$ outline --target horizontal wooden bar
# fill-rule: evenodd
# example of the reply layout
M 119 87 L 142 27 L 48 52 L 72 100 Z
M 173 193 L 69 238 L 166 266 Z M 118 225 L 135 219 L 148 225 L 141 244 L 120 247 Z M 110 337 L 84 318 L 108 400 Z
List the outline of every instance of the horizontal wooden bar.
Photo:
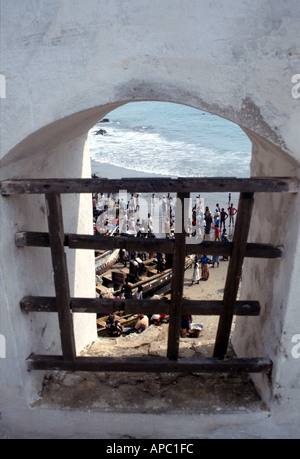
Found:
M 204 241 L 199 244 L 187 244 L 186 247 L 187 248 L 186 253 L 188 256 L 193 254 L 198 255 L 206 254 L 213 255 L 232 256 L 233 242 L 226 243 L 215 241 Z M 281 258 L 283 253 L 283 246 L 275 246 L 271 244 L 257 243 L 247 243 L 245 257 L 252 258 L 259 258 L 274 259 Z
M 76 357 L 75 361 L 69 362 L 63 360 L 61 356 L 47 355 L 36 355 L 32 354 L 26 360 L 28 370 L 52 370 L 75 371 L 128 372 L 152 372 L 175 373 L 184 373 L 188 372 L 201 373 L 265 373 L 270 374 L 272 370 L 272 361 L 267 358 L 235 358 L 227 360 L 221 360 L 214 358 L 184 359 L 174 360 L 169 360 L 166 358 L 149 358 L 135 357 L 118 359 L 109 357 Z
M 174 240 L 162 238 L 127 237 L 125 236 L 121 236 L 111 237 L 95 235 L 78 235 L 70 234 L 68 237 L 68 242 L 69 248 L 75 249 L 79 248 L 84 249 L 115 249 L 122 248 L 128 251 L 132 251 L 136 250 L 143 251 L 148 251 L 152 252 L 154 250 L 161 253 L 173 253 L 174 247 Z
M 50 240 L 49 233 L 45 232 L 41 232 L 23 231 L 24 232 L 19 232 L 15 233 L 15 243 L 17 247 L 23 247 L 27 246 L 36 247 L 50 247 Z M 69 243 L 68 234 L 64 234 L 64 246 L 68 247 Z
M 191 300 L 183 299 L 183 310 L 184 314 L 204 315 L 205 316 L 216 315 L 216 316 L 220 315 L 223 310 L 224 305 L 222 300 Z M 234 314 L 238 316 L 259 316 L 261 308 L 259 301 L 252 300 L 248 301 L 238 300 L 235 305 Z
M 137 250 L 138 251 L 155 251 L 163 253 L 173 253 L 174 247 L 174 240 L 170 239 L 155 238 L 151 239 L 146 238 L 126 237 L 120 236 L 114 237 L 87 235 L 65 234 L 64 245 L 70 248 L 75 249 L 112 250 L 113 249 L 122 248 L 129 251 Z M 230 256 L 232 252 L 232 242 L 227 243 L 212 241 L 203 241 L 199 244 L 188 243 L 191 238 L 187 238 L 186 251 L 187 255 L 206 253 L 212 255 L 217 255 Z M 246 257 L 263 258 L 275 259 L 276 258 L 281 258 L 283 251 L 283 247 L 269 244 L 255 243 L 247 243 L 246 248 Z M 50 247 L 49 234 L 42 232 L 19 232 L 15 234 L 15 242 L 18 247 L 30 246 L 41 247 Z
M 101 178 L 84 179 L 82 178 L 72 179 L 26 179 L 4 180 L 0 183 L 0 189 L 3 196 L 18 194 L 29 194 L 94 193 L 98 192 L 107 193 L 117 192 L 123 190 L 130 192 L 164 193 L 169 192 L 196 193 L 217 192 L 290 192 L 294 193 L 298 192 L 299 184 L 299 179 L 292 177 L 259 177 L 247 178 L 225 177 L 216 177 L 212 178 L 208 177 L 174 178 L 164 177 L 160 178 L 154 177 L 146 178 L 99 179 Z
M 71 305 L 72 312 L 89 313 L 108 314 L 115 311 L 122 310 L 127 314 L 134 314 L 143 313 L 148 315 L 157 313 L 164 314 L 169 314 L 169 308 L 170 302 L 166 300 L 153 300 L 149 299 L 137 300 L 132 299 L 128 300 L 118 299 L 88 298 L 71 298 Z M 223 300 L 193 300 L 183 299 L 182 305 L 184 314 L 205 315 L 209 316 L 214 315 L 220 315 L 223 309 Z M 27 296 L 20 301 L 20 306 L 23 312 L 57 312 L 56 297 L 49 297 Z M 260 313 L 260 305 L 258 301 L 243 301 L 241 300 L 236 302 L 234 314 L 241 316 L 258 316 Z

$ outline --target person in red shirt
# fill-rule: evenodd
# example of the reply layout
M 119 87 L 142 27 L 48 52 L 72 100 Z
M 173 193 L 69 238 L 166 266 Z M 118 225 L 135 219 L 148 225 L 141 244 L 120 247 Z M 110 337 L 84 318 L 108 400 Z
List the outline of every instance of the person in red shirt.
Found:
M 233 227 L 234 225 L 234 217 L 237 212 L 237 209 L 234 207 L 233 206 L 232 202 L 229 208 L 228 207 L 229 219 L 229 226 L 231 226 L 231 222 Z
M 215 241 L 218 241 L 216 240 L 220 241 L 220 229 L 219 225 L 216 224 L 215 227 Z

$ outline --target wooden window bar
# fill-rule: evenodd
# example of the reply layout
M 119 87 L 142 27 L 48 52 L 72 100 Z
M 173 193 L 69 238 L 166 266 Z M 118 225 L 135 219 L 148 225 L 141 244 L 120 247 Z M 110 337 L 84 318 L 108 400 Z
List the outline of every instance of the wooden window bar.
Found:
M 26 296 L 20 302 L 21 310 L 25 312 L 38 311 L 58 313 L 62 348 L 62 356 L 32 355 L 27 359 L 28 369 L 45 370 L 54 369 L 82 371 L 199 372 L 234 372 L 238 371 L 271 373 L 272 363 L 269 358 L 224 359 L 228 345 L 233 315 L 260 315 L 260 306 L 258 301 L 236 301 L 244 257 L 267 258 L 280 258 L 282 254 L 282 247 L 276 247 L 270 244 L 256 244 L 247 242 L 251 216 L 254 200 L 254 192 L 272 192 L 297 193 L 299 185 L 298 179 L 287 177 L 275 177 L 257 178 L 248 179 L 228 178 L 154 178 L 109 180 L 105 179 L 37 179 L 5 180 L 0 183 L 1 196 L 21 194 L 44 194 L 48 210 L 48 221 L 49 233 L 35 232 L 19 232 L 14 236 L 17 247 L 29 246 L 50 247 L 51 251 L 56 297 L 48 297 Z M 233 242 L 228 244 L 217 242 L 204 241 L 197 245 L 186 245 L 184 230 L 175 233 L 175 240 L 114 237 L 68 234 L 64 234 L 61 201 L 61 193 L 112 193 L 122 189 L 131 192 L 158 193 L 175 192 L 182 203 L 193 192 L 240 192 L 240 199 Z M 71 298 L 70 294 L 66 258 L 64 247 L 72 249 L 100 249 L 123 248 L 127 250 L 154 251 L 165 253 L 173 253 L 173 275 L 170 301 Z M 170 314 L 167 358 L 134 358 L 119 359 L 99 357 L 76 357 L 72 314 L 76 312 L 97 313 L 109 313 L 121 307 L 125 308 L 125 313 L 137 313 L 142 310 L 145 314 L 161 313 Z M 228 271 L 223 301 L 187 300 L 182 298 L 183 288 L 185 256 L 189 254 L 201 254 L 206 253 L 230 256 Z M 220 316 L 213 358 L 205 359 L 179 359 L 179 337 L 181 316 L 185 313 L 203 315 L 216 315 Z M 184 212 L 183 205 L 180 212 Z

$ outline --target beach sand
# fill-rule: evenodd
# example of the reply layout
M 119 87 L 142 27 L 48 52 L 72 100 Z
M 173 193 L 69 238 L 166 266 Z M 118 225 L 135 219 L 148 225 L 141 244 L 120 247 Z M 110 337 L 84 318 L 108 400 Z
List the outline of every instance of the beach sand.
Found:
M 106 163 L 100 163 L 91 159 L 91 173 L 96 174 L 99 178 L 116 179 L 135 177 L 135 178 L 152 177 L 158 177 L 163 178 L 164 176 L 159 174 L 149 173 L 128 169 L 122 167 L 116 166 Z M 208 207 L 214 212 L 216 203 L 219 203 L 221 208 L 224 207 L 226 211 L 228 204 L 228 193 L 202 193 L 200 198 L 204 199 L 203 205 Z M 237 208 L 238 200 L 238 193 L 232 193 L 231 196 L 232 201 Z
M 91 160 L 91 173 L 96 174 L 99 178 L 116 179 L 134 177 L 164 177 L 158 174 L 157 175 L 139 171 L 127 169 L 122 167 L 116 166 L 106 163 L 101 163 Z

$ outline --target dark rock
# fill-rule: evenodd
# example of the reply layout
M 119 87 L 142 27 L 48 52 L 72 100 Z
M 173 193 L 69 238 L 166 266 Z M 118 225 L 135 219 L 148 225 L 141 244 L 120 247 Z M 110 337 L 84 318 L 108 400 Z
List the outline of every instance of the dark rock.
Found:
M 103 135 L 107 133 L 107 131 L 103 129 L 98 130 L 95 134 L 96 135 Z

